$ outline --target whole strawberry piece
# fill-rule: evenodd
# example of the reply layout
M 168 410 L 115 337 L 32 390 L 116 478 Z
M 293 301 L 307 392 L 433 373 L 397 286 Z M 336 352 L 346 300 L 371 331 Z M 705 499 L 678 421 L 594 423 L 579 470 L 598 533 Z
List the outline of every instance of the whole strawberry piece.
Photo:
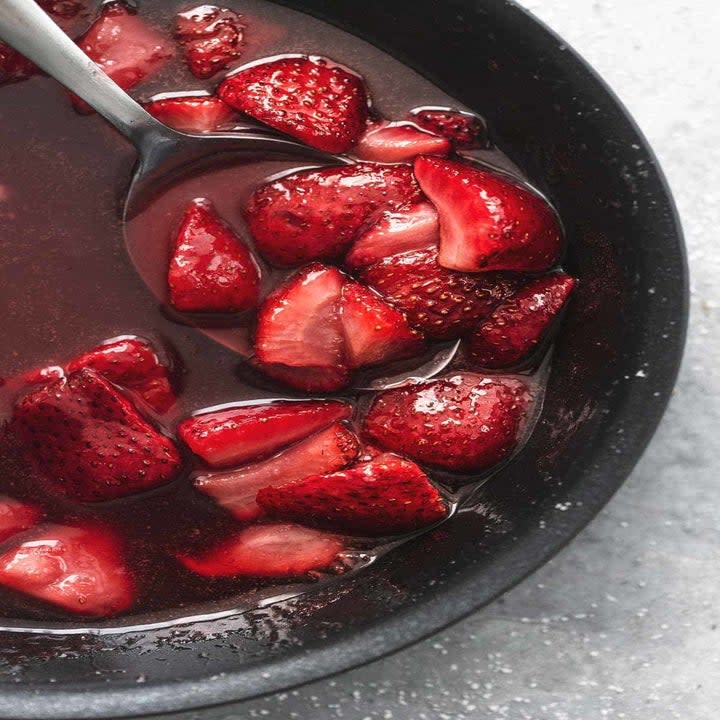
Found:
M 543 198 L 504 176 L 460 162 L 425 156 L 421 156 L 414 162 L 415 175 L 422 189 L 438 210 L 440 221 L 440 240 L 439 263 L 446 268 L 469 272 L 496 270 L 509 270 L 539 272 L 549 269 L 558 261 L 563 245 L 561 229 L 556 214 Z
M 198 95 L 185 95 L 183 96 L 174 96 L 160 97 L 145 104 L 145 109 L 152 115 L 166 125 L 182 132 L 203 133 L 221 129 L 232 122 L 236 114 L 230 107 L 217 97 Z
M 456 149 L 466 149 L 486 144 L 487 134 L 487 129 L 483 119 L 472 113 L 442 108 L 426 107 L 413 110 L 409 117 L 414 123 L 426 130 L 451 141 Z
M 295 402 L 279 402 L 240 406 L 201 414 L 187 419 L 179 425 L 178 434 L 187 445 L 211 467 L 231 467 L 245 462 L 263 459 L 284 447 L 351 415 L 353 409 L 344 403 L 333 401 L 299 401 Z
M 20 400 L 15 407 L 11 427 L 29 462 L 51 490 L 72 499 L 87 502 L 98 502 L 126 496 L 169 482 L 176 474 L 180 466 L 180 456 L 172 442 L 141 417 L 132 403 L 107 380 L 93 370 L 83 369 L 41 387 Z
M 470 357 L 476 365 L 489 369 L 504 368 L 516 365 L 530 354 L 541 342 L 555 319 L 566 304 L 576 283 L 573 278 L 563 273 L 556 273 L 535 279 L 522 288 L 511 298 L 497 307 L 491 316 L 479 325 L 468 339 L 467 348 Z
M 381 165 L 369 163 L 358 163 L 350 166 L 332 167 L 296 172 L 262 186 L 251 197 L 245 213 L 247 223 L 261 253 L 274 265 L 281 267 L 291 267 L 313 260 L 340 257 L 366 227 L 378 219 L 383 211 L 397 209 L 422 200 L 422 194 L 408 165 Z
M 403 312 L 411 326 L 423 332 L 431 339 L 444 340 L 457 338 L 473 329 L 479 320 L 488 316 L 499 303 L 513 294 L 522 283 L 521 276 L 511 273 L 493 273 L 471 274 L 449 270 L 439 265 L 437 249 L 431 248 L 387 257 L 364 270 L 360 276 L 361 281 L 375 290 L 391 305 Z
M 219 96 L 232 107 L 275 129 L 285 133 L 313 147 L 332 153 L 345 153 L 358 141 L 365 127 L 368 115 L 368 100 L 362 79 L 329 59 L 315 56 L 286 57 L 254 64 L 227 78 L 218 89 Z
M 515 448 L 529 410 L 531 394 L 527 386 L 519 379 L 500 376 L 485 377 L 470 373 L 462 373 L 386 391 L 377 396 L 365 418 L 364 435 L 385 449 L 404 454 L 419 462 L 451 471 L 469 473 L 487 469 L 507 458 Z
M 186 62 L 191 72 L 198 78 L 205 79 L 226 68 L 241 55 L 246 27 L 240 16 L 232 10 L 211 5 L 201 5 L 177 14 L 175 35 L 184 48 Z
M 42 514 L 39 507 L 6 496 L 0 495 L 0 544 L 8 538 L 25 530 L 31 527 L 37 523 Z
M 396 163 L 411 162 L 420 154 L 445 156 L 452 150 L 452 143 L 445 138 L 422 129 L 410 122 L 397 122 L 379 121 L 369 125 L 352 151 L 353 155 L 363 160 L 387 163 Z
M 188 207 L 175 240 L 174 252 L 170 261 L 168 273 L 169 297 L 171 305 L 180 312 L 211 312 L 228 313 L 245 311 L 255 307 L 259 297 L 260 273 L 257 264 L 246 246 L 217 215 L 207 200 L 195 200 Z

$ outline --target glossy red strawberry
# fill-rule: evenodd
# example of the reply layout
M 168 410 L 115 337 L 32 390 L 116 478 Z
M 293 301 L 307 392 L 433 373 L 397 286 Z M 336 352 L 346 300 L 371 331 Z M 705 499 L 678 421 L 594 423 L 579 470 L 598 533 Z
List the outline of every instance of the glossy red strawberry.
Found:
M 487 129 L 483 120 L 478 116 L 471 113 L 441 108 L 418 108 L 410 113 L 410 119 L 419 126 L 430 132 L 447 139 L 458 149 L 465 149 L 480 145 L 484 145 L 486 141 Z
M 347 427 L 340 423 L 335 424 L 300 441 L 271 458 L 233 471 L 198 476 L 193 481 L 196 488 L 210 496 L 238 520 L 249 521 L 256 519 L 262 512 L 255 499 L 260 489 L 312 475 L 331 472 L 342 469 L 357 459 L 360 447 L 358 439 Z
M 460 373 L 433 380 L 386 391 L 376 397 L 364 421 L 364 435 L 383 448 L 406 455 L 419 462 L 440 468 L 458 472 L 477 472 L 489 468 L 507 458 L 515 448 L 531 404 L 531 395 L 527 385 L 515 378 L 496 376 L 486 377 L 470 373 Z
M 50 489 L 59 494 L 84 502 L 97 502 L 122 497 L 164 484 L 173 479 L 180 466 L 180 457 L 173 443 L 140 416 L 133 404 L 102 376 L 90 369 L 83 369 L 43 386 L 18 401 L 14 409 L 12 429 L 28 460 Z
M 437 212 L 429 202 L 420 202 L 397 210 L 384 211 L 373 224 L 359 236 L 350 249 L 345 259 L 345 265 L 351 269 L 363 268 L 394 255 L 414 250 L 426 249 L 439 243 L 439 224 Z
M 311 572 L 327 569 L 333 565 L 344 546 L 341 540 L 333 535 L 297 525 L 282 523 L 274 523 L 250 527 L 242 530 L 216 547 L 196 557 L 185 556 L 178 558 L 189 570 L 206 577 L 224 577 L 243 576 L 288 578 L 301 577 Z
M 8 538 L 25 530 L 35 525 L 42 515 L 40 508 L 34 505 L 11 498 L 6 496 L 0 495 L 0 544 Z
M 423 190 L 438 210 L 440 221 L 440 240 L 439 263 L 446 268 L 470 272 L 494 270 L 509 270 L 538 272 L 546 270 L 558 262 L 563 243 L 559 221 L 553 210 L 543 198 L 502 175 L 464 163 L 425 156 L 421 156 L 414 162 L 415 175 Z
M 211 467 L 230 467 L 269 456 L 282 448 L 340 420 L 348 418 L 352 412 L 351 407 L 344 403 L 333 401 L 300 401 L 296 402 L 280 402 L 238 406 L 194 416 L 182 422 L 177 430 L 180 438 Z
M 219 96 L 232 107 L 275 129 L 285 133 L 313 147 L 332 153 L 345 153 L 358 141 L 365 127 L 368 115 L 368 101 L 362 78 L 325 58 L 314 56 L 294 56 L 256 63 L 227 78 L 218 89 Z
M 342 322 L 345 339 L 345 357 L 350 368 L 381 364 L 401 359 L 409 358 L 422 352 L 424 345 L 423 335 L 411 328 L 403 314 L 386 303 L 374 292 L 353 281 L 347 281 L 342 290 Z
M 72 526 L 45 524 L 17 536 L 0 548 L 0 584 L 74 614 L 90 617 L 108 617 L 129 609 L 134 601 L 134 586 L 124 562 L 119 541 L 109 530 L 98 526 Z
M 236 114 L 230 107 L 217 97 L 198 95 L 186 95 L 184 96 L 175 96 L 161 97 L 145 104 L 145 109 L 163 123 L 179 131 L 195 133 L 203 133 L 221 129 L 231 124 Z
M 468 339 L 467 348 L 469 356 L 477 366 L 491 369 L 509 367 L 517 364 L 530 354 L 544 338 L 548 330 L 567 302 L 575 285 L 575 279 L 563 273 L 556 273 L 535 279 L 522 288 L 511 298 L 497 307 L 490 317 L 479 325 Z
M 431 338 L 440 340 L 457 338 L 473 329 L 479 320 L 488 316 L 497 305 L 516 291 L 522 281 L 520 276 L 510 273 L 492 273 L 472 274 L 456 272 L 440 266 L 437 260 L 437 250 L 433 248 L 391 256 L 365 269 L 360 276 L 361 281 L 373 288 L 389 303 L 405 314 L 410 324 Z
M 168 271 L 169 299 L 175 309 L 182 312 L 208 312 L 229 313 L 246 311 L 255 307 L 259 299 L 260 279 L 259 268 L 245 244 L 217 215 L 209 202 L 205 200 L 195 200 L 188 207 L 175 240 L 175 244 Z
M 201 5 L 177 14 L 175 34 L 184 49 L 186 62 L 190 70 L 196 77 L 205 79 L 226 68 L 241 55 L 246 27 L 240 15 L 232 10 L 211 5 Z
M 452 150 L 452 144 L 445 138 L 422 129 L 410 122 L 397 122 L 379 121 L 369 125 L 352 151 L 353 155 L 363 160 L 387 163 L 397 163 L 412 162 L 419 154 L 445 156 Z
M 28 59 L 13 48 L 0 40 L 0 84 L 16 82 L 27 79 L 38 73 L 39 69 Z
M 421 469 L 414 463 L 387 452 L 368 462 L 334 473 L 310 476 L 261 490 L 257 497 L 258 504 L 270 515 L 280 518 L 312 523 L 343 532 L 370 535 L 387 535 L 408 532 L 438 521 L 446 516 L 447 509 L 441 495 Z
M 408 165 L 387 166 L 368 163 L 359 163 L 351 166 L 331 167 L 293 173 L 260 187 L 251 198 L 246 211 L 246 219 L 258 248 L 271 263 L 280 267 L 291 267 L 315 259 L 331 259 L 341 256 L 357 236 L 385 210 L 394 210 L 419 201 L 423 197 Z

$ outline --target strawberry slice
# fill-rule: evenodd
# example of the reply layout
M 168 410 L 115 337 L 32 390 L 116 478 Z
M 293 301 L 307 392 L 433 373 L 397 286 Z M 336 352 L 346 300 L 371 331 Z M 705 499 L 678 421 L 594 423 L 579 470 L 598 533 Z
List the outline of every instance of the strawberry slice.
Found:
M 226 68 L 241 55 L 246 27 L 240 16 L 232 10 L 211 5 L 202 5 L 177 14 L 175 36 L 184 48 L 186 62 L 191 72 L 198 78 L 205 79 Z
M 431 246 L 436 246 L 439 240 L 439 222 L 437 212 L 432 204 L 425 202 L 418 202 L 406 208 L 382 212 L 377 221 L 355 241 L 345 259 L 345 265 L 351 269 L 363 268 L 390 256 L 414 250 L 426 249 Z
M 340 422 L 299 442 L 270 459 L 234 471 L 195 477 L 194 487 L 213 498 L 240 521 L 251 521 L 260 516 L 262 511 L 256 502 L 256 495 L 260 489 L 314 474 L 328 473 L 344 468 L 355 460 L 359 453 L 359 442 L 355 435 Z
M 465 149 L 487 144 L 487 128 L 483 119 L 472 113 L 443 108 L 421 107 L 410 112 L 409 119 L 422 128 L 451 141 L 456 149 Z
M 175 241 L 174 253 L 170 261 L 168 273 L 169 297 L 171 305 L 180 312 L 218 312 L 222 313 L 243 312 L 255 307 L 259 299 L 260 271 L 248 248 L 216 214 L 210 202 L 206 200 L 195 200 L 188 206 Z
M 25 452 L 28 461 L 54 492 L 83 502 L 98 502 L 126 496 L 169 482 L 180 468 L 180 457 L 173 443 L 141 417 L 132 403 L 107 380 L 93 370 L 82 369 L 33 391 L 16 404 L 11 427 Z
M 348 375 L 344 355 L 344 338 L 340 311 L 341 293 L 346 277 L 337 269 L 316 263 L 301 270 L 267 297 L 259 312 L 255 340 L 256 359 L 265 373 L 306 392 L 338 390 L 348 382 Z
M 424 350 L 424 341 L 422 335 L 410 327 L 403 314 L 386 303 L 374 292 L 353 281 L 348 281 L 342 289 L 342 322 L 345 338 L 345 351 L 349 368 L 356 368 L 368 365 L 374 365 L 412 357 Z
M 486 377 L 470 373 L 463 373 L 386 391 L 376 397 L 365 419 L 364 432 L 367 437 L 388 450 L 404 454 L 419 462 L 457 472 L 476 472 L 489 468 L 507 458 L 515 448 L 531 403 L 531 394 L 525 383 L 516 378 L 499 376 Z
M 77 527 L 46 524 L 34 528 L 3 545 L 0 556 L 0 584 L 78 615 L 94 617 L 108 617 L 129 609 L 134 600 L 134 586 L 123 560 L 119 540 L 108 530 L 98 526 Z
M 332 153 L 345 153 L 358 141 L 366 125 L 368 114 L 368 100 L 362 78 L 326 58 L 315 56 L 293 56 L 255 63 L 227 78 L 218 89 L 219 96 L 232 107 L 275 129 L 285 133 L 313 147 Z
M 452 149 L 452 143 L 445 138 L 424 130 L 413 123 L 404 121 L 396 122 L 380 121 L 369 125 L 352 151 L 353 155 L 363 160 L 387 163 L 398 163 L 411 162 L 419 155 L 431 155 L 446 156 Z
M 543 198 L 503 176 L 459 162 L 424 156 L 415 160 L 414 169 L 415 175 L 422 188 L 438 210 L 440 221 L 440 240 L 439 263 L 446 268 L 470 272 L 494 270 L 509 270 L 540 272 L 548 269 L 558 261 L 562 248 L 562 235 L 557 216 Z
M 182 132 L 203 133 L 218 130 L 230 124 L 236 116 L 235 112 L 219 98 L 201 95 L 178 95 L 160 97 L 145 104 L 145 109 L 158 120 L 166 125 Z
M 472 330 L 480 320 L 488 316 L 498 304 L 513 294 L 521 284 L 521 277 L 511 273 L 495 273 L 467 274 L 446 269 L 438 264 L 436 248 L 398 254 L 387 258 L 365 269 L 360 276 L 361 281 L 377 291 L 391 305 L 403 312 L 411 326 L 425 333 L 430 339 L 445 340 L 456 338 Z
M 395 210 L 419 201 L 423 197 L 408 165 L 385 166 L 368 163 L 358 163 L 350 166 L 332 167 L 293 173 L 260 187 L 251 198 L 246 211 L 246 219 L 258 248 L 271 263 L 280 267 L 292 267 L 314 259 L 331 259 L 341 256 L 361 231 L 385 210 Z
M 148 341 L 134 337 L 129 337 L 108 341 L 100 345 L 72 360 L 67 366 L 67 373 L 73 373 L 83 368 L 89 368 L 104 376 L 108 380 L 139 395 L 153 411 L 161 414 L 167 412 L 177 400 L 172 387 L 167 366 L 162 363 L 157 353 Z M 42 372 L 47 373 L 54 368 L 46 368 Z
M 257 494 L 257 503 L 269 514 L 277 518 L 308 522 L 340 531 L 373 535 L 387 535 L 408 532 L 438 521 L 447 516 L 447 509 L 441 495 L 421 469 L 414 463 L 387 452 L 368 462 L 338 472 L 314 475 L 263 489 Z
M 353 409 L 344 403 L 333 401 L 306 401 L 302 402 L 278 402 L 266 404 L 240 406 L 202 414 L 187 419 L 179 425 L 178 434 L 194 453 L 199 456 L 210 466 L 216 468 L 229 467 L 253 460 L 259 460 L 337 421 L 350 417 Z
M 344 547 L 340 538 L 330 534 L 292 524 L 275 523 L 246 528 L 216 547 L 197 557 L 182 556 L 178 558 L 183 565 L 191 571 L 206 577 L 222 577 L 245 576 L 287 578 L 302 577 L 313 571 L 318 571 L 330 568 Z
M 38 507 L 9 497 L 0 495 L 0 543 L 12 536 L 26 530 L 36 524 L 40 518 L 42 513 Z
M 468 352 L 476 365 L 489 369 L 504 368 L 515 365 L 529 355 L 541 342 L 570 297 L 576 282 L 573 278 L 563 273 L 555 273 L 532 281 L 522 288 L 511 298 L 497 307 L 490 317 L 477 328 L 468 340 Z

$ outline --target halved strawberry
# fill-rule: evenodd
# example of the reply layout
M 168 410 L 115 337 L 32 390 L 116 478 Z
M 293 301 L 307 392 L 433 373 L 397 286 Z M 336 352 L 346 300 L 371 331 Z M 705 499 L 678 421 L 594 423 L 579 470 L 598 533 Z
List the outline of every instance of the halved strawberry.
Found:
M 250 199 L 245 215 L 251 232 L 261 253 L 273 264 L 280 267 L 292 267 L 314 259 L 330 259 L 341 256 L 362 230 L 385 210 L 394 210 L 418 201 L 423 197 L 408 165 L 387 166 L 368 163 L 359 163 L 350 166 L 330 167 L 293 173 L 258 188 Z
M 222 128 L 230 123 L 235 117 L 235 112 L 225 103 L 217 97 L 201 95 L 181 95 L 160 97 L 145 104 L 145 109 L 161 122 L 177 130 L 185 132 L 201 133 L 214 131 Z
M 67 373 L 73 373 L 83 368 L 89 368 L 99 373 L 112 382 L 136 393 L 157 413 L 165 413 L 175 402 L 176 398 L 170 381 L 168 367 L 163 364 L 158 355 L 148 341 L 135 337 L 128 337 L 108 341 L 73 359 L 67 366 Z M 47 368 L 42 372 L 49 373 L 54 368 Z
M 133 404 L 106 379 L 94 371 L 86 368 L 72 373 L 66 378 L 53 381 L 22 398 L 15 406 L 11 427 L 30 463 L 52 491 L 79 501 L 96 502 L 122 497 L 166 483 L 173 479 L 180 466 L 180 457 L 173 443 L 140 416 Z
M 134 586 L 123 560 L 119 541 L 108 529 L 97 526 L 70 526 L 47 524 L 38 526 L 3 545 L 0 551 L 0 584 L 78 615 L 94 617 L 108 617 L 127 610 L 134 602 Z
M 379 217 L 353 244 L 345 259 L 345 265 L 351 269 L 366 267 L 387 257 L 413 250 L 425 249 L 431 246 L 437 246 L 439 239 L 439 221 L 437 213 L 433 205 L 427 202 L 419 202 L 405 208 L 385 211 Z
M 521 284 L 522 278 L 514 273 L 495 273 L 467 274 L 446 269 L 438 264 L 436 248 L 432 248 L 392 256 L 378 262 L 363 271 L 360 277 L 361 281 L 373 288 L 389 303 L 405 314 L 411 326 L 424 332 L 428 337 L 439 340 L 457 338 L 473 329 L 478 321 L 488 316 L 499 303 L 513 294 Z
M 413 123 L 404 121 L 397 122 L 379 121 L 369 125 L 352 151 L 353 155 L 363 160 L 373 161 L 385 163 L 398 163 L 411 162 L 419 155 L 431 155 L 446 156 L 452 149 L 452 143 L 445 138 L 422 129 Z
M 314 475 L 263 489 L 257 494 L 257 502 L 266 512 L 274 517 L 315 524 L 347 533 L 359 533 L 369 535 L 387 535 L 408 532 L 438 521 L 447 515 L 447 508 L 440 494 L 422 470 L 414 463 L 387 452 L 370 461 L 339 472 Z
M 169 298 L 173 307 L 182 312 L 215 312 L 226 313 L 246 311 L 255 307 L 259 299 L 260 271 L 250 251 L 237 235 L 217 216 L 209 200 L 194 200 L 187 209 L 175 240 L 175 245 L 168 272 Z
M 240 406 L 202 414 L 187 419 L 178 426 L 178 434 L 194 453 L 199 456 L 210 466 L 216 468 L 236 466 L 249 461 L 260 460 L 293 443 L 337 421 L 350 417 L 353 409 L 347 404 L 335 401 L 301 401 L 297 402 L 279 402 Z
M 201 5 L 177 14 L 175 35 L 185 50 L 185 59 L 190 70 L 196 77 L 205 79 L 226 68 L 241 55 L 246 26 L 238 14 L 232 10 L 211 5 Z
M 35 525 L 42 515 L 40 508 L 36 506 L 5 496 L 0 495 L 0 544 L 13 535 L 17 534 Z
M 343 542 L 334 535 L 288 523 L 275 523 L 250 527 L 242 530 L 216 547 L 196 557 L 182 556 L 178 558 L 183 565 L 191 571 L 206 577 L 222 577 L 245 576 L 288 578 L 301 577 L 311 572 L 327 569 L 332 565 L 344 547 Z
M 332 153 L 345 153 L 355 144 L 364 130 L 368 115 L 368 101 L 363 81 L 360 77 L 326 58 L 315 56 L 291 56 L 255 63 L 228 77 L 218 88 L 218 95 L 232 107 L 275 129 L 285 133 L 313 147 Z
M 468 339 L 467 347 L 469 355 L 477 366 L 492 369 L 513 366 L 525 358 L 543 339 L 552 323 L 566 304 L 576 283 L 572 277 L 563 273 L 556 273 L 532 280 L 508 300 L 498 306 L 489 318 L 480 324 Z
M 386 449 L 406 455 L 419 462 L 457 472 L 476 472 L 489 468 L 507 458 L 516 447 L 532 398 L 528 387 L 518 378 L 499 376 L 486 377 L 470 373 L 461 373 L 386 391 L 377 396 L 365 418 L 364 432 L 367 437 Z
M 380 364 L 410 357 L 420 353 L 424 348 L 424 340 L 421 334 L 410 327 L 403 314 L 386 303 L 376 293 L 353 281 L 347 281 L 342 290 L 342 322 L 345 339 L 345 350 L 348 366 L 352 368 Z
M 444 108 L 426 107 L 419 107 L 410 112 L 409 118 L 415 123 L 430 132 L 443 137 L 452 142 L 456 149 L 465 149 L 486 143 L 487 128 L 483 119 L 472 113 Z
M 301 270 L 267 297 L 259 312 L 255 340 L 255 354 L 262 370 L 272 377 L 305 391 L 332 391 L 343 387 L 349 379 L 344 354 L 344 339 L 340 311 L 341 293 L 346 277 L 337 269 L 316 263 Z
M 198 476 L 193 481 L 196 488 L 210 496 L 240 521 L 252 521 L 262 513 L 256 502 L 257 492 L 261 489 L 310 475 L 331 472 L 344 468 L 358 457 L 360 445 L 355 435 L 341 423 L 335 424 L 299 442 L 270 459 L 229 472 Z
M 440 219 L 440 240 L 439 263 L 449 269 L 472 272 L 495 270 L 511 270 L 531 272 L 540 272 L 548 269 L 558 261 L 563 243 L 560 225 L 554 211 L 542 197 L 499 174 L 458 162 L 421 155 L 415 162 L 414 170 L 417 180 L 438 211 Z

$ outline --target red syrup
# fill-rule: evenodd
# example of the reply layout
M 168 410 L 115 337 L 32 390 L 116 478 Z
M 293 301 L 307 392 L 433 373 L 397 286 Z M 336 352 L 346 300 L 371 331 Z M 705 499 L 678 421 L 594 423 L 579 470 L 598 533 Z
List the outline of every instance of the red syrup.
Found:
M 17 377 L 35 368 L 62 364 L 111 337 L 133 335 L 152 341 L 170 367 L 179 400 L 167 413 L 152 418 L 163 431 L 172 435 L 179 421 L 205 407 L 302 396 L 254 372 L 245 361 L 251 354 L 252 318 L 243 316 L 218 322 L 180 317 L 167 307 L 165 274 L 173 236 L 188 203 L 199 196 L 211 200 L 218 212 L 251 248 L 253 243 L 242 218 L 242 209 L 252 191 L 270 176 L 298 168 L 298 162 L 275 161 L 218 167 L 182 180 L 159 195 L 153 204 L 123 228 L 122 208 L 134 161 L 134 149 L 97 115 L 81 116 L 73 109 L 65 91 L 51 78 L 39 76 L 0 88 L 0 301 L 4 342 L 0 346 L 0 422 L 7 420 L 18 397 L 27 391 Z M 314 587 L 315 583 L 254 578 L 210 579 L 194 574 L 173 559 L 179 555 L 193 555 L 242 527 L 210 498 L 194 490 L 189 479 L 204 467 L 183 448 L 183 471 L 172 483 L 138 495 L 99 504 L 81 504 L 41 493 L 17 448 L 5 447 L 0 455 L 0 493 L 40 505 L 46 520 L 53 523 L 100 523 L 120 536 L 137 594 L 131 609 L 117 617 L 101 621 L 84 619 L 0 587 L 0 624 L 12 628 L 120 628 L 251 608 Z M 458 103 L 402 64 L 364 42 L 312 18 L 260 0 L 230 0 L 224 4 L 242 15 L 247 28 L 240 65 L 287 52 L 328 56 L 358 71 L 368 83 L 375 110 L 387 117 L 403 119 L 416 106 L 458 107 Z M 163 92 L 212 91 L 222 76 L 200 81 L 186 70 L 180 54 L 131 93 L 143 101 Z M 352 573 L 413 535 L 386 543 L 352 539 L 343 560 Z M 140 14 L 158 29 L 170 33 L 176 13 L 190 4 L 173 0 L 138 2 Z M 517 168 L 496 148 L 470 152 L 480 161 L 519 175 Z M 289 272 L 275 271 L 261 261 L 264 295 Z M 536 394 L 535 413 L 539 409 L 544 373 L 542 369 L 529 378 Z M 369 401 L 368 393 L 341 392 L 361 412 Z M 457 498 L 471 495 L 489 473 L 457 495 L 447 491 L 453 512 Z M 320 581 L 343 582 L 332 574 L 321 574 Z

